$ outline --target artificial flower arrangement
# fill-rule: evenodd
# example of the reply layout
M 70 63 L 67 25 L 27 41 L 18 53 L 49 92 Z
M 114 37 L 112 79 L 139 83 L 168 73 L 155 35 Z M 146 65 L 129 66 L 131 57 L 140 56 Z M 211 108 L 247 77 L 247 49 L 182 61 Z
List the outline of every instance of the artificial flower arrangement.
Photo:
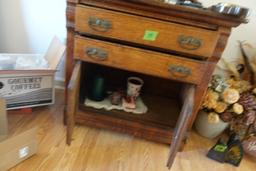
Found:
M 243 69 L 239 70 L 237 66 L 231 65 L 225 61 L 224 62 L 231 73 L 229 77 L 225 77 L 218 75 L 214 75 L 209 85 L 203 103 L 200 109 L 208 114 L 208 123 L 217 123 L 222 121 L 229 124 L 229 130 L 237 134 L 242 141 L 247 136 L 251 134 L 256 135 L 256 99 L 255 76 L 254 72 L 256 71 L 255 67 L 251 63 L 248 57 L 245 52 L 243 43 L 239 41 L 241 50 L 243 57 Z M 244 70 L 247 70 L 246 77 L 245 79 L 243 75 Z
M 230 129 L 238 134 L 242 138 L 245 134 L 248 128 L 252 124 L 256 124 L 256 119 L 255 121 L 256 113 L 256 88 L 253 89 L 251 85 L 248 81 L 242 80 L 238 80 L 238 81 L 233 78 L 225 79 L 219 75 L 214 75 L 206 93 L 201 109 L 208 113 L 208 123 L 217 123 L 221 120 L 230 124 Z

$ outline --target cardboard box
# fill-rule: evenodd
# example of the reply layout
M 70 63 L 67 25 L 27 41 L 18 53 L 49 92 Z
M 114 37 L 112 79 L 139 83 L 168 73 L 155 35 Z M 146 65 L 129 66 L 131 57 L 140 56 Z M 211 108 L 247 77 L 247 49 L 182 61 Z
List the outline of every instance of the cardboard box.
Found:
M 7 124 L 8 124 L 6 112 L 6 108 L 5 107 L 6 105 L 5 100 L 1 99 L 0 100 L 0 142 L 7 137 L 8 133 L 8 128 Z
M 0 99 L 0 138 L 1 136 L 0 143 L 0 171 L 5 171 L 16 165 L 21 162 L 28 158 L 37 152 L 37 149 L 38 143 L 36 138 L 37 128 L 33 128 L 26 131 L 18 135 L 13 136 L 7 138 L 8 129 L 7 125 L 8 125 L 5 106 L 6 106 L 4 100 Z
M 37 128 L 33 128 L 20 134 L 7 139 L 0 142 L 0 171 L 4 171 L 7 170 L 21 162 L 35 154 L 37 151 L 38 143 L 36 137 Z
M 56 71 L 57 66 L 59 63 L 65 51 L 65 46 L 55 37 L 52 41 L 44 57 L 48 61 L 49 67 L 45 69 L 41 69 L 35 68 L 31 69 L 13 70 L 0 70 L 0 98 L 5 98 L 7 105 L 7 109 L 15 109 L 29 107 L 39 106 L 53 104 L 55 99 L 54 82 L 54 75 Z M 26 57 L 29 59 L 36 59 L 39 55 L 23 54 L 0 54 L 0 58 L 2 55 L 2 59 L 9 57 L 9 59 L 14 59 L 20 57 L 18 56 Z M 11 64 L 6 63 L 1 65 L 7 67 Z

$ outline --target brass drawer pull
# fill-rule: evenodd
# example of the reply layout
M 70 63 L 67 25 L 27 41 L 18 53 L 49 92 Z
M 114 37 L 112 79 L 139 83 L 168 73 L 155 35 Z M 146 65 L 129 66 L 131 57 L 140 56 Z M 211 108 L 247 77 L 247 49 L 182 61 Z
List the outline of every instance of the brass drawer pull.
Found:
M 178 38 L 178 42 L 180 46 L 181 47 L 188 50 L 194 50 L 198 49 L 202 46 L 203 42 L 202 40 L 191 36 L 180 35 Z
M 85 53 L 91 58 L 95 60 L 99 60 L 101 61 L 106 60 L 108 56 L 108 52 L 105 51 L 101 49 L 93 47 L 88 47 L 85 49 Z
M 106 20 L 93 17 L 89 17 L 88 21 L 88 25 L 94 30 L 101 32 L 106 32 L 112 28 L 112 23 L 110 21 Z
M 168 71 L 175 77 L 179 77 L 184 78 L 190 76 L 192 73 L 191 69 L 183 66 L 171 64 L 169 67 Z

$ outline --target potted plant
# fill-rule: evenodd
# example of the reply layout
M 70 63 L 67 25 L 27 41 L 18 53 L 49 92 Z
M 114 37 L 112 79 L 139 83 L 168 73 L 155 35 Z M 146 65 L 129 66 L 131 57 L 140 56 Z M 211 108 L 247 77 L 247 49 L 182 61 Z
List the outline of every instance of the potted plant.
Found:
M 221 134 L 228 126 L 243 115 L 245 110 L 244 107 L 246 100 L 245 94 L 251 89 L 251 85 L 248 81 L 240 80 L 235 80 L 234 78 L 230 78 L 226 79 L 219 75 L 214 75 L 210 83 L 200 111 L 197 118 L 195 122 L 195 127 L 198 133 L 203 136 L 209 138 L 214 138 Z

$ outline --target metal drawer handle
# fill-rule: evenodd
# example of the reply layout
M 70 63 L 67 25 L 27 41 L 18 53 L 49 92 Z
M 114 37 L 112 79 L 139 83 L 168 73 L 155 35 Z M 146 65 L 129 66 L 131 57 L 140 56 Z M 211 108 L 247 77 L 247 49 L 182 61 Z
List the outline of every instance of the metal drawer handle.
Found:
M 191 36 L 180 35 L 178 38 L 178 42 L 180 46 L 181 47 L 188 50 L 194 50 L 198 49 L 202 46 L 203 42 L 202 40 Z
M 88 21 L 88 25 L 94 30 L 101 32 L 106 32 L 112 28 L 112 24 L 111 21 L 106 20 L 93 17 L 89 17 Z
M 171 64 L 169 67 L 168 71 L 175 77 L 185 78 L 186 77 L 190 76 L 192 73 L 191 69 L 183 66 Z
M 101 61 L 106 60 L 108 56 L 108 52 L 105 51 L 101 49 L 93 47 L 88 47 L 85 49 L 85 53 L 91 58 L 95 60 L 97 60 Z

